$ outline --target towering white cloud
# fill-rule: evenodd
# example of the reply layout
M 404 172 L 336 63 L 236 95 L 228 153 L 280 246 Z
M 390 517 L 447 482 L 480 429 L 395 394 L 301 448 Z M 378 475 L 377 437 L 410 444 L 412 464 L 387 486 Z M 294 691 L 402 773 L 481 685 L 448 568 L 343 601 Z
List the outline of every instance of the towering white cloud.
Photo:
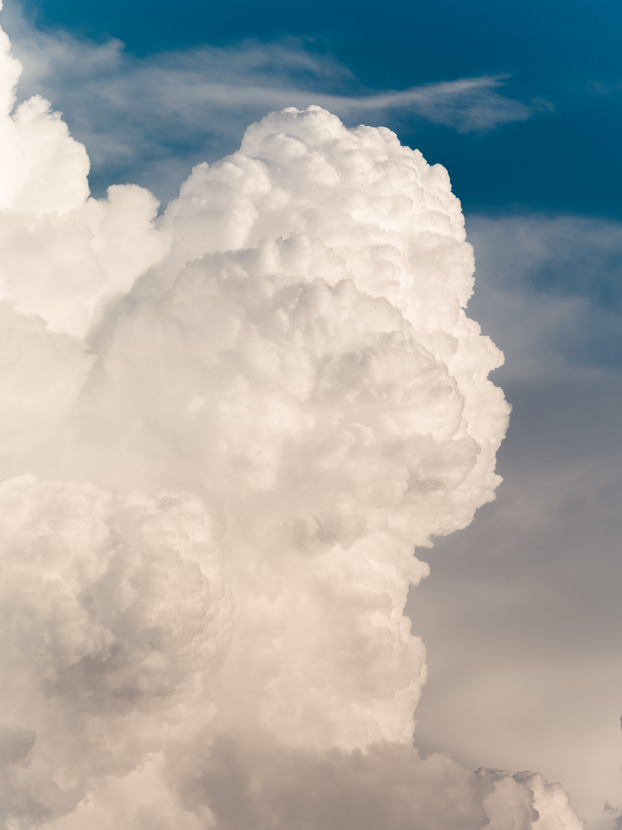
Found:
M 0 177 L 1 245 L 0 297 L 12 299 L 19 311 L 44 317 L 51 329 L 82 336 L 92 323 L 102 301 L 129 290 L 137 277 L 162 257 L 166 242 L 152 225 L 158 204 L 148 191 L 134 186 L 110 187 L 107 201 L 99 202 L 89 198 L 88 180 L 89 163 L 85 148 L 73 140 L 59 114 L 51 112 L 49 103 L 37 96 L 25 101 L 13 112 L 16 85 L 21 66 L 10 54 L 7 36 L 0 29 Z
M 274 113 L 248 129 L 239 151 L 216 164 L 198 166 L 160 218 L 152 195 L 133 186 L 111 188 L 106 202 L 88 198 L 86 154 L 45 102 L 35 98 L 12 111 L 18 68 L 3 41 L 1 156 L 8 173 L 0 188 L 1 331 L 7 357 L 0 365 L 3 481 L 0 487 L 1 607 L 3 682 L 0 694 L 4 823 L 10 830 L 94 828 L 381 828 L 580 828 L 563 792 L 534 775 L 465 770 L 444 755 L 421 759 L 412 745 L 415 709 L 425 677 L 425 651 L 403 614 L 407 593 L 428 571 L 412 550 L 469 523 L 476 508 L 493 497 L 495 454 L 506 428 L 508 405 L 486 376 L 502 356 L 464 311 L 472 289 L 473 257 L 447 174 L 383 129 L 348 129 L 320 107 Z

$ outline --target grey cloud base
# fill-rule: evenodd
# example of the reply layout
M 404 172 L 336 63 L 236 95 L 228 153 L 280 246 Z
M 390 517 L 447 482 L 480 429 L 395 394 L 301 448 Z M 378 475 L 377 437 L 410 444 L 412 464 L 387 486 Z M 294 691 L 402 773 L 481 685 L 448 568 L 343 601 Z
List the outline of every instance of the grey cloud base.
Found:
M 240 151 L 211 166 L 199 165 L 159 219 L 152 195 L 134 186 L 112 187 L 105 202 L 88 198 L 86 153 L 40 98 L 13 109 L 18 67 L 4 38 L 0 64 L 2 190 L 0 220 L 2 324 L 11 359 L 0 364 L 0 381 L 5 391 L 0 446 L 5 474 L 0 489 L 2 676 L 4 824 L 8 830 L 92 828 L 370 828 L 580 828 L 562 789 L 534 775 L 467 771 L 443 755 L 421 759 L 412 745 L 415 710 L 425 678 L 425 650 L 403 613 L 409 589 L 428 573 L 412 549 L 469 524 L 476 509 L 495 496 L 495 455 L 507 425 L 508 404 L 487 376 L 503 357 L 464 311 L 472 290 L 473 259 L 458 202 L 443 168 L 430 166 L 386 129 L 347 128 L 319 107 L 271 114 L 247 130 Z
M 392 830 L 490 830 L 580 827 L 560 788 L 546 784 L 539 775 L 525 773 L 515 776 L 492 770 L 468 771 L 443 754 L 422 759 L 412 747 L 394 743 L 374 744 L 364 752 L 295 750 L 276 745 L 272 737 L 228 734 L 212 736 L 203 743 L 195 740 L 190 750 L 181 744 L 166 762 L 156 759 L 138 774 L 108 787 L 105 802 L 94 800 L 58 826 L 70 830 L 96 823 L 112 798 L 119 807 L 116 825 L 170 827 L 162 817 L 161 799 L 153 806 L 154 796 L 163 789 L 176 792 L 179 800 L 175 808 L 176 826 L 191 830 L 208 827 L 241 830 L 252 827 L 260 830 L 292 828 L 338 830 L 347 826 L 373 830 L 386 827 Z

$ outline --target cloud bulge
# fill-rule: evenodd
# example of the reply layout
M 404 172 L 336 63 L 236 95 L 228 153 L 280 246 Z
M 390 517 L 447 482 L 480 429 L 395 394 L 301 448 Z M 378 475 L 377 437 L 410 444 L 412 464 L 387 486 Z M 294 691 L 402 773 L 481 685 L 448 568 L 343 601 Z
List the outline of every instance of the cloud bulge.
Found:
M 0 219 L 3 406 L 0 445 L 5 474 L 0 487 L 2 674 L 2 819 L 8 830 L 91 828 L 345 828 L 581 828 L 563 790 L 532 773 L 470 772 L 442 754 L 421 757 L 412 744 L 415 710 L 425 678 L 425 650 L 403 613 L 408 593 L 428 572 L 412 551 L 469 524 L 476 509 L 495 496 L 495 454 L 507 426 L 508 404 L 487 376 L 503 357 L 464 311 L 473 288 L 473 258 L 460 207 L 443 167 L 431 166 L 384 128 L 349 128 L 320 106 L 274 112 L 248 128 L 238 151 L 211 165 L 199 164 L 158 218 L 156 198 L 134 184 L 111 187 L 105 200 L 89 197 L 87 153 L 42 97 L 14 105 L 20 68 L 3 33 L 0 57 L 0 136 L 3 170 Z

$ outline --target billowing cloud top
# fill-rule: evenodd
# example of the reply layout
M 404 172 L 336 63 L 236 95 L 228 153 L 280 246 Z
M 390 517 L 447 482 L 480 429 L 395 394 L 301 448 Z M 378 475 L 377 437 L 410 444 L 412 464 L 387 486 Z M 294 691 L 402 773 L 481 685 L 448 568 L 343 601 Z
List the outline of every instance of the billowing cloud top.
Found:
M 239 151 L 211 166 L 199 164 L 160 217 L 152 194 L 135 186 L 112 187 L 103 202 L 88 197 L 86 153 L 42 99 L 31 99 L 14 111 L 14 87 L 20 72 L 3 35 L 1 63 L 0 313 L 2 406 L 0 446 L 5 474 L 0 487 L 2 570 L 3 684 L 0 694 L 4 825 L 12 830 L 94 828 L 386 828 L 580 828 L 562 790 L 531 774 L 470 773 L 443 755 L 421 759 L 412 745 L 415 708 L 425 676 L 425 651 L 403 614 L 407 593 L 428 571 L 412 550 L 469 523 L 475 510 L 493 497 L 495 454 L 506 429 L 508 406 L 487 377 L 502 356 L 464 311 L 472 290 L 473 256 L 447 175 L 384 129 L 348 128 L 320 107 L 274 113 L 248 128 Z

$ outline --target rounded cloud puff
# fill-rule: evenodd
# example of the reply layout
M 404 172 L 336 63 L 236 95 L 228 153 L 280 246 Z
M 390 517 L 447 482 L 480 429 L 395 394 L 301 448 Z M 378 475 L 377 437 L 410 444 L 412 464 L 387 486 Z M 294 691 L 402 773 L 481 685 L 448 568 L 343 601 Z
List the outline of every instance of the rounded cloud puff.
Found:
M 86 155 L 45 103 L 35 99 L 12 111 L 18 69 L 4 41 L 0 155 L 11 174 L 0 198 L 0 330 L 12 356 L 0 369 L 8 404 L 0 421 L 5 478 L 0 487 L 3 655 L 2 717 L 4 818 L 11 830 L 132 827 L 237 829 L 307 827 L 578 828 L 562 791 L 534 777 L 465 770 L 443 755 L 421 760 L 412 744 L 415 709 L 425 677 L 425 650 L 403 613 L 408 590 L 428 573 L 412 549 L 466 525 L 499 484 L 494 457 L 507 425 L 508 405 L 487 376 L 503 357 L 464 311 L 473 287 L 473 255 L 447 174 L 384 129 L 350 128 L 319 107 L 273 113 L 248 129 L 239 151 L 213 165 L 198 165 L 160 218 L 151 194 L 133 186 L 110 188 L 107 201 L 88 199 Z
M 147 753 L 158 750 L 164 734 L 178 726 L 185 706 L 201 707 L 205 721 L 210 708 L 210 682 L 223 660 L 228 637 L 227 601 L 220 554 L 213 544 L 210 519 L 200 501 L 189 497 L 148 498 L 131 494 L 116 498 L 88 484 L 41 483 L 31 475 L 5 480 L 0 486 L 2 577 L 0 588 L 0 622 L 4 635 L 1 709 L 9 744 L 18 747 L 7 759 L 9 771 L 5 801 L 9 816 L 25 802 L 29 806 L 24 826 L 31 826 L 33 810 L 49 817 L 73 810 L 94 778 L 127 773 L 142 763 Z
M 152 226 L 158 203 L 148 191 L 133 185 L 117 186 L 109 189 L 107 201 L 89 199 L 88 179 L 89 161 L 84 147 L 72 139 L 59 113 L 51 112 L 49 103 L 37 96 L 22 103 L 14 112 L 15 86 L 22 68 L 10 54 L 7 36 L 0 30 L 0 214 L 0 251 L 0 299 L 11 298 L 20 312 L 43 316 L 52 329 L 82 336 L 97 318 L 102 304 L 120 293 L 126 293 L 136 278 L 162 257 L 167 245 L 166 239 Z

